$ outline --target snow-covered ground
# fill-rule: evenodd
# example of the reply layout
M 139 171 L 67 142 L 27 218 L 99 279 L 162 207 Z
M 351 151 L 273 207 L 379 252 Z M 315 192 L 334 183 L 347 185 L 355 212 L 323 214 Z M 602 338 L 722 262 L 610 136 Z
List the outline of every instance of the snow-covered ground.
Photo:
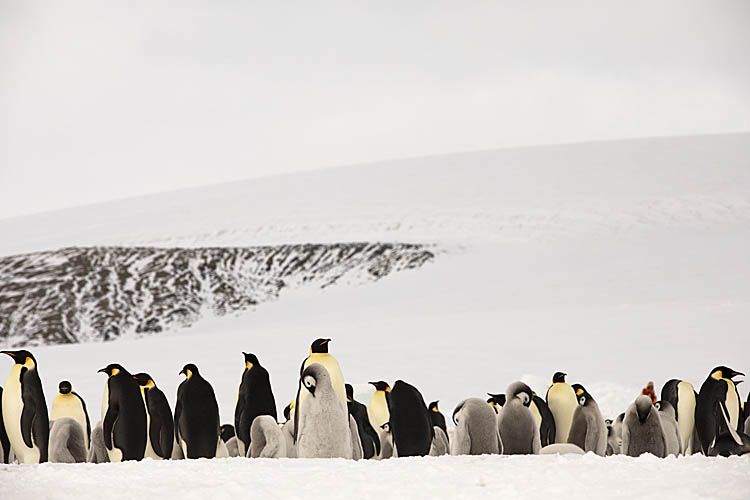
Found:
M 422 242 L 437 245 L 436 258 L 420 268 L 367 285 L 283 291 L 279 300 L 240 315 L 205 318 L 189 329 L 111 342 L 34 348 L 49 402 L 62 378 L 70 380 L 96 414 L 105 377 L 95 371 L 113 361 L 135 371 L 149 371 L 173 403 L 183 364 L 194 361 L 216 390 L 223 422 L 231 422 L 235 393 L 243 366 L 242 351 L 254 352 L 269 370 L 279 409 L 294 397 L 300 363 L 316 337 L 332 337 L 331 349 L 362 402 L 368 402 L 367 380 L 405 380 L 419 387 L 427 401 L 438 399 L 447 417 L 460 399 L 501 391 L 519 377 L 543 395 L 555 370 L 567 371 L 570 383 L 583 383 L 609 418 L 624 410 L 650 379 L 660 388 L 668 378 L 684 378 L 699 386 L 713 367 L 722 363 L 748 374 L 750 285 L 750 134 L 636 140 L 491 151 L 339 168 L 171 193 L 15 219 L 0 220 L 0 256 L 77 245 L 215 246 L 360 241 Z M 219 498 L 240 491 L 263 491 L 265 496 L 308 496 L 318 481 L 330 478 L 341 490 L 325 490 L 333 496 L 374 496 L 387 490 L 394 497 L 474 497 L 484 491 L 512 496 L 602 497 L 745 498 L 750 477 L 748 459 L 712 460 L 699 457 L 675 460 L 609 458 L 488 457 L 402 460 L 381 463 L 225 461 L 82 466 L 79 487 L 89 493 L 110 478 L 124 497 L 170 488 L 175 497 L 206 498 L 203 488 L 221 484 Z M 39 467 L 6 467 L 1 488 L 20 494 L 53 484 L 63 494 L 69 467 L 47 465 Z M 11 361 L 0 359 L 0 373 L 7 373 Z

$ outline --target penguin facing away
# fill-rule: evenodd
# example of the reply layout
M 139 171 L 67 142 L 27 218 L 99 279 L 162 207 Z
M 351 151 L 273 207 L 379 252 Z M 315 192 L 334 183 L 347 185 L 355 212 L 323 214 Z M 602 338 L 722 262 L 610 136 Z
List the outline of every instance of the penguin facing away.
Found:
M 51 421 L 66 417 L 74 419 L 80 426 L 83 434 L 85 446 L 88 450 L 91 430 L 90 422 L 85 402 L 76 392 L 72 390 L 72 384 L 68 381 L 61 381 L 59 384 L 59 393 L 53 400 L 50 418 Z
M 218 405 L 213 388 L 209 382 L 202 377 L 196 365 L 189 363 L 184 366 L 180 373 L 186 375 L 185 379 L 178 388 L 174 422 L 175 436 L 185 458 L 215 458 L 219 445 L 220 438 L 219 433 L 220 426 Z
M 470 398 L 460 402 L 454 410 L 452 417 L 456 427 L 453 438 L 450 443 L 451 455 L 468 455 L 499 454 L 503 452 L 503 444 L 498 430 L 496 413 L 492 407 L 480 398 Z
M 224 442 L 228 442 L 232 437 L 235 437 L 235 430 L 233 425 L 229 424 L 222 424 L 220 428 L 220 434 L 221 438 Z
M 579 404 L 574 413 L 568 438 L 568 443 L 577 445 L 586 452 L 592 452 L 600 456 L 605 456 L 607 448 L 607 427 L 599 409 L 598 405 L 592 396 L 581 386 L 574 385 L 578 399 Z
M 430 412 L 430 416 L 433 426 L 440 427 L 447 436 L 447 428 L 445 418 L 440 411 L 438 407 L 438 401 L 434 401 L 429 404 L 428 409 Z
M 660 419 L 665 436 L 666 448 L 667 455 L 679 456 L 682 451 L 681 444 L 681 439 L 678 424 L 675 418 L 675 409 L 669 401 L 661 400 L 655 403 L 654 406 L 659 413 Z
M 492 406 L 496 413 L 499 413 L 501 408 L 503 407 L 506 401 L 506 394 L 495 394 L 487 393 L 490 397 L 485 401 Z
M 578 406 L 577 398 L 572 387 L 565 382 L 566 373 L 560 372 L 556 372 L 553 376 L 553 383 L 549 388 L 546 396 L 547 404 L 553 416 L 556 428 L 555 433 L 555 443 L 566 443 L 572 421 L 573 414 Z
M 430 449 L 429 456 L 442 456 L 450 453 L 450 448 L 449 439 L 447 433 L 441 428 L 437 426 L 433 426 L 434 433 L 434 437 Z
M 342 404 L 331 383 L 331 378 L 327 369 L 319 363 L 313 363 L 305 368 L 300 378 L 300 386 L 295 407 L 295 431 L 296 453 L 299 458 L 352 458 L 352 446 L 348 411 L 346 406 Z
M 695 418 L 695 425 L 698 437 L 702 445 L 704 454 L 708 454 L 709 449 L 718 435 L 722 433 L 726 424 L 721 416 L 724 412 L 728 417 L 728 431 L 738 445 L 743 445 L 736 431 L 739 420 L 739 396 L 733 378 L 743 374 L 725 366 L 720 366 L 713 369 L 711 373 L 701 387 L 696 401 Z
M 692 384 L 683 380 L 671 379 L 663 386 L 661 394 L 661 400 L 669 402 L 673 408 L 675 413 L 675 418 L 677 422 L 681 440 L 680 446 L 683 454 L 689 455 L 698 450 L 699 447 L 693 438 L 695 434 L 695 418 L 696 394 Z
M 510 384 L 506 391 L 506 402 L 497 417 L 497 426 L 504 449 L 503 454 L 511 455 L 516 454 L 539 454 L 541 447 L 539 431 L 535 417 L 529 409 L 532 398 L 532 390 L 524 383 L 519 381 Z
M 48 461 L 49 423 L 46 403 L 34 356 L 27 350 L 1 351 L 13 359 L 15 363 L 12 367 L 2 394 L 2 411 L 4 425 L 12 448 L 19 462 L 23 464 L 34 464 Z
M 277 417 L 276 403 L 271 386 L 269 372 L 260 364 L 256 354 L 243 352 L 245 363 L 245 368 L 239 388 L 234 422 L 237 435 L 239 452 L 244 457 L 251 443 L 251 428 L 253 420 L 260 415 L 270 415 L 275 421 Z
M 84 440 L 84 431 L 80 424 L 76 419 L 69 417 L 61 417 L 51 421 L 51 425 L 49 441 L 49 461 L 52 463 L 81 463 L 86 461 L 87 457 L 87 449 Z
M 389 423 L 394 445 L 399 457 L 414 456 L 428 456 L 433 436 L 433 427 L 429 412 L 422 396 L 416 387 L 398 379 L 390 393 L 389 403 L 390 419 Z
M 541 445 L 543 447 L 555 443 L 555 433 L 556 431 L 554 418 L 545 400 L 538 396 L 536 393 L 532 392 L 532 404 L 536 406 L 541 416 L 541 424 L 539 428 Z
M 2 412 L 2 399 L 3 389 L 0 385 L 0 463 L 10 463 L 10 455 L 11 447 L 7 432 L 6 433 Z
M 252 420 L 251 429 L 250 447 L 246 455 L 251 458 L 283 458 L 287 456 L 286 449 L 286 442 L 281 429 L 278 425 L 274 417 L 267 415 L 259 415 Z
M 97 371 L 108 375 L 105 392 L 107 399 L 103 405 L 105 412 L 102 432 L 109 458 L 111 462 L 118 462 L 126 460 L 140 460 L 144 457 L 147 439 L 146 434 L 147 420 L 146 411 L 139 385 L 133 377 L 121 364 L 111 364 Z
M 358 434 L 362 450 L 363 458 L 368 459 L 372 458 L 380 454 L 380 440 L 379 435 L 372 426 L 370 422 L 367 407 L 363 404 L 355 400 L 353 396 L 353 388 L 350 384 L 346 384 L 346 388 L 349 414 L 353 417 L 357 426 Z
M 89 451 L 87 458 L 87 462 L 92 463 L 105 463 L 109 462 L 109 458 L 108 451 L 104 442 L 103 431 L 103 425 L 102 421 L 99 421 L 92 431 L 91 435 Z
M 156 385 L 152 377 L 147 373 L 140 373 L 133 376 L 139 385 L 146 409 L 147 415 L 147 437 L 146 450 L 144 456 L 154 459 L 167 459 L 171 457 L 174 440 L 174 423 L 171 409 L 165 395 Z
M 667 446 L 663 428 L 657 411 L 652 404 L 650 396 L 640 395 L 628 408 L 623 419 L 622 434 L 622 454 L 633 457 L 637 457 L 645 453 L 650 453 L 663 459 L 667 454 Z

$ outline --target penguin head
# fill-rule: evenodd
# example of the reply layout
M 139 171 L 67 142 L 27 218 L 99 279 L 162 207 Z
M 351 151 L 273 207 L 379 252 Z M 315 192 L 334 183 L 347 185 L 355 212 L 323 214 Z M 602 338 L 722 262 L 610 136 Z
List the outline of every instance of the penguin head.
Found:
M 552 382 L 555 383 L 563 383 L 565 382 L 565 378 L 568 374 L 561 372 L 557 372 L 553 375 Z
M 738 376 L 744 376 L 744 373 L 738 372 L 732 369 L 725 366 L 718 366 L 713 369 L 711 373 L 711 377 L 715 379 L 727 379 L 732 380 L 733 377 Z
M 505 405 L 506 399 L 506 394 L 497 394 L 487 393 L 491 397 L 486 400 L 498 413 L 501 407 Z
M 520 381 L 518 381 L 510 384 L 506 390 L 506 400 L 509 401 L 515 398 L 519 398 L 524 406 L 529 407 L 532 400 L 532 391 L 530 387 L 526 384 Z
M 380 426 L 380 427 L 384 432 L 389 433 L 390 433 L 390 423 L 388 422 L 385 423 Z
M 648 417 L 653 407 L 650 397 L 645 395 L 641 395 L 636 398 L 635 403 L 635 407 L 638 418 L 640 423 L 643 424 Z
M 352 402 L 354 398 L 353 397 L 354 393 L 352 384 L 345 384 L 345 388 L 347 400 L 348 402 Z
M 310 349 L 312 353 L 328 353 L 328 344 L 331 340 L 330 338 L 326 339 L 320 338 L 314 341 L 311 345 Z
M 245 359 L 246 369 L 251 369 L 255 366 L 260 365 L 258 359 L 256 355 L 251 353 L 247 353 L 243 352 L 244 357 Z
M 235 430 L 233 425 L 229 424 L 224 424 L 220 426 L 220 434 L 222 441 L 226 442 L 230 439 L 235 436 Z
M 71 393 L 72 389 L 72 384 L 68 381 L 64 380 L 59 383 L 59 393 L 62 394 L 67 394 Z
M 291 410 L 294 402 L 290 402 L 290 403 L 286 405 L 283 411 L 283 415 L 286 420 L 289 421 L 291 416 Z
M 15 364 L 20 364 L 25 366 L 30 369 L 35 368 L 36 366 L 36 361 L 33 355 L 29 351 L 25 350 L 16 350 L 12 351 L 8 350 L 0 351 L 0 352 L 9 356 L 14 360 Z
M 384 381 L 378 381 L 376 382 L 368 382 L 369 384 L 374 386 L 375 387 L 376 391 L 381 391 L 390 392 L 391 389 L 388 383 Z
M 440 413 L 438 406 L 439 399 L 430 403 L 429 404 L 428 409 L 431 411 L 438 413 Z
M 577 397 L 587 392 L 585 388 L 580 384 L 574 384 L 570 387 L 572 387 Z
M 668 401 L 664 400 L 661 400 L 654 403 L 654 408 L 658 411 L 674 418 L 675 416 L 675 410 L 672 404 Z
M 128 374 L 127 370 L 120 364 L 113 363 L 108 365 L 104 368 L 97 371 L 100 373 L 105 373 L 110 377 L 122 372 Z
M 141 387 L 149 389 L 154 388 L 155 384 L 151 376 L 147 373 L 139 373 L 133 376 L 133 377 L 138 383 Z
M 187 379 L 189 379 L 194 375 L 199 375 L 199 373 L 198 369 L 196 365 L 191 363 L 187 363 L 179 373 L 182 374 L 186 375 Z

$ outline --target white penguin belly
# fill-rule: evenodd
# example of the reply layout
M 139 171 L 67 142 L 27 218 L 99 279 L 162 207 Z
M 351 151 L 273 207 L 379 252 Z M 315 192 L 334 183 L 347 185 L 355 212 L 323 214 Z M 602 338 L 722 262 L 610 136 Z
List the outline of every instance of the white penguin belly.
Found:
M 144 458 L 151 458 L 155 460 L 161 460 L 162 458 L 157 454 L 153 448 L 150 438 L 150 415 L 148 411 L 146 411 L 146 447 L 144 455 Z M 141 389 L 141 393 L 144 403 L 145 408 L 149 408 L 147 407 L 145 395 L 143 389 Z
M 571 386 L 563 383 L 556 383 L 550 389 L 548 395 L 548 406 L 553 415 L 556 427 L 556 432 L 555 443 L 566 443 L 572 422 L 573 414 L 577 406 L 577 399 Z
M 60 418 L 72 418 L 80 425 L 84 438 L 84 442 L 87 449 L 89 448 L 89 437 L 87 432 L 86 417 L 81 402 L 78 397 L 71 393 L 66 394 L 58 394 L 53 401 L 50 417 L 50 422 Z
M 682 451 L 685 455 L 689 454 L 689 446 L 692 441 L 694 431 L 695 419 L 695 412 L 696 400 L 693 385 L 685 381 L 679 383 L 677 388 L 678 394 L 677 410 L 678 426 L 681 441 Z
M 106 380 L 104 386 L 104 390 L 102 399 L 101 412 L 101 420 L 103 423 L 108 407 L 108 380 Z
M 21 391 L 20 374 L 22 365 L 16 364 L 12 367 L 2 395 L 2 408 L 3 418 L 7 434 L 13 450 L 19 462 L 25 464 L 30 464 L 39 463 L 40 455 L 40 450 L 36 447 L 29 448 L 24 442 L 21 431 L 21 416 L 23 409 L 23 404 Z M 33 432 L 32 434 L 32 445 L 33 443 Z
M 344 378 L 342 371 L 336 359 L 328 353 L 312 353 L 307 359 L 305 363 L 304 368 L 314 363 L 318 363 L 324 366 L 329 373 L 331 381 L 331 384 L 339 399 L 346 407 L 347 402 Z
M 386 399 L 385 391 L 376 391 L 371 398 L 368 410 L 368 416 L 372 425 L 377 431 L 381 431 L 381 426 L 389 421 L 390 417 Z
M 727 410 L 729 414 L 731 427 L 736 431 L 738 425 L 740 404 L 735 385 L 731 380 L 725 379 L 728 385 L 726 399 Z

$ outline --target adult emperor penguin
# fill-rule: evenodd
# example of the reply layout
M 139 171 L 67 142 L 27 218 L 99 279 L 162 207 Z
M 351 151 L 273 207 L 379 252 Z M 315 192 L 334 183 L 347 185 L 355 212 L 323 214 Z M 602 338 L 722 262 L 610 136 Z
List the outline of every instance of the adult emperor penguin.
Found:
M 353 417 L 356 423 L 363 454 L 363 458 L 369 459 L 380 454 L 380 440 L 379 435 L 372 426 L 370 422 L 366 406 L 354 399 L 354 393 L 353 388 L 350 384 L 346 384 L 346 388 L 349 414 Z
M 304 369 L 300 378 L 298 395 L 295 407 L 295 434 L 296 450 L 298 458 L 352 458 L 352 446 L 348 411 L 346 406 L 342 405 L 331 383 L 331 378 L 326 367 L 318 363 L 312 363 Z
M 390 394 L 390 431 L 392 435 L 395 449 L 399 457 L 414 456 L 425 456 L 429 454 L 431 444 L 434 434 L 433 427 L 427 407 L 421 394 L 417 388 L 401 380 L 397 380 Z
M 270 415 L 276 422 L 277 416 L 276 403 L 271 386 L 269 372 L 260 364 L 256 354 L 243 352 L 245 363 L 245 369 L 239 386 L 234 416 L 235 430 L 238 440 L 238 448 L 241 456 L 246 456 L 252 437 L 250 432 L 253 420 L 260 415 Z
M 269 415 L 259 415 L 253 419 L 250 432 L 251 436 L 251 442 L 247 454 L 248 458 L 282 458 L 287 457 L 286 446 L 286 442 L 281 429 L 278 425 L 275 418 Z
M 601 456 L 605 456 L 607 448 L 607 426 L 596 402 L 592 396 L 581 386 L 573 386 L 576 391 L 578 402 L 578 406 L 574 413 L 568 437 L 568 443 L 575 444 L 581 448 L 586 452 L 592 452 Z
M 439 410 L 438 405 L 438 401 L 434 401 L 429 404 L 428 409 L 430 412 L 430 416 L 432 425 L 441 428 L 445 432 L 447 437 L 447 430 L 445 418 Z
M 470 398 L 460 402 L 454 410 L 452 417 L 456 428 L 450 444 L 451 455 L 468 455 L 499 454 L 503 452 L 503 445 L 498 430 L 496 413 L 492 407 L 480 398 Z
M 118 462 L 126 460 L 139 460 L 143 459 L 146 447 L 147 436 L 147 418 L 145 406 L 138 383 L 133 377 L 121 364 L 111 364 L 98 371 L 108 376 L 105 386 L 106 399 L 103 403 L 104 414 L 102 431 L 110 462 Z
M 538 396 L 536 393 L 532 392 L 532 405 L 535 405 L 541 417 L 541 422 L 539 426 L 541 446 L 543 447 L 555 443 L 555 433 L 556 431 L 554 418 L 545 400 Z
M 508 455 L 519 454 L 539 454 L 541 447 L 539 429 L 534 416 L 528 407 L 532 399 L 532 390 L 524 383 L 519 381 L 510 384 L 506 391 L 506 402 L 497 417 L 497 425 L 504 449 L 503 453 Z
M 304 361 L 300 370 L 300 375 L 310 364 L 317 363 L 323 365 L 329 373 L 332 386 L 343 406 L 346 407 L 347 401 L 345 387 L 345 380 L 337 359 L 330 354 L 328 345 L 332 339 L 327 339 L 319 338 L 312 343 L 310 349 L 310 354 Z
M 2 399 L 3 389 L 0 385 L 0 463 L 9 463 L 10 454 L 11 448 L 10 442 L 5 427 L 2 414 Z
M 697 397 L 695 413 L 695 424 L 698 436 L 702 445 L 704 454 L 708 454 L 709 449 L 726 424 L 721 419 L 723 414 L 728 415 L 729 430 L 739 446 L 742 443 L 736 432 L 739 420 L 740 399 L 733 378 L 744 374 L 724 366 L 718 366 L 712 370 L 710 375 L 702 385 Z
M 218 449 L 220 437 L 220 426 L 218 405 L 213 388 L 209 382 L 201 376 L 196 365 L 189 363 L 184 366 L 180 373 L 186 375 L 185 379 L 178 388 L 174 422 L 175 436 L 182 450 L 184 456 L 189 459 L 198 458 L 215 458 Z
M 556 372 L 553 376 L 552 383 L 547 392 L 546 398 L 547 404 L 553 416 L 555 424 L 555 443 L 566 443 L 572 421 L 573 414 L 578 406 L 577 398 L 572 387 L 565 382 L 566 373 L 560 372 Z
M 661 400 L 669 402 L 673 408 L 675 413 L 675 418 L 677 422 L 681 440 L 680 446 L 683 454 L 688 455 L 698 451 L 699 447 L 694 441 L 695 431 L 695 419 L 696 393 L 692 384 L 683 380 L 671 379 L 663 386 L 661 394 Z
M 681 445 L 681 438 L 677 421 L 675 417 L 675 412 L 674 408 L 670 402 L 665 400 L 655 402 L 654 407 L 658 410 L 660 419 L 665 436 L 666 448 L 667 455 L 672 455 L 677 456 L 682 452 Z
M 640 395 L 629 407 L 625 414 L 622 427 L 622 454 L 633 457 L 637 457 L 644 453 L 650 453 L 663 459 L 667 454 L 667 446 L 664 432 L 658 412 L 652 404 L 650 396 Z
M 381 426 L 389 421 L 390 416 L 388 400 L 391 389 L 388 383 L 384 381 L 380 381 L 376 382 L 368 382 L 375 387 L 375 391 L 371 397 L 368 407 L 368 414 L 371 424 L 376 430 L 381 428 Z
M 147 373 L 139 373 L 134 376 L 139 385 L 147 413 L 147 439 L 145 456 L 154 459 L 167 459 L 171 457 L 174 440 L 174 423 L 171 409 L 165 395 L 156 385 L 152 377 Z
M 34 464 L 48 461 L 49 423 L 46 403 L 34 356 L 28 350 L 17 350 L 15 351 L 1 351 L 13 359 L 15 363 L 12 367 L 2 394 L 2 409 L 4 425 L 12 448 L 19 462 L 23 464 Z
M 72 390 L 72 384 L 68 381 L 61 381 L 59 384 L 59 393 L 53 400 L 50 418 L 51 421 L 66 417 L 74 419 L 81 427 L 84 443 L 87 450 L 89 447 L 91 429 L 90 422 L 85 402 L 76 392 Z

